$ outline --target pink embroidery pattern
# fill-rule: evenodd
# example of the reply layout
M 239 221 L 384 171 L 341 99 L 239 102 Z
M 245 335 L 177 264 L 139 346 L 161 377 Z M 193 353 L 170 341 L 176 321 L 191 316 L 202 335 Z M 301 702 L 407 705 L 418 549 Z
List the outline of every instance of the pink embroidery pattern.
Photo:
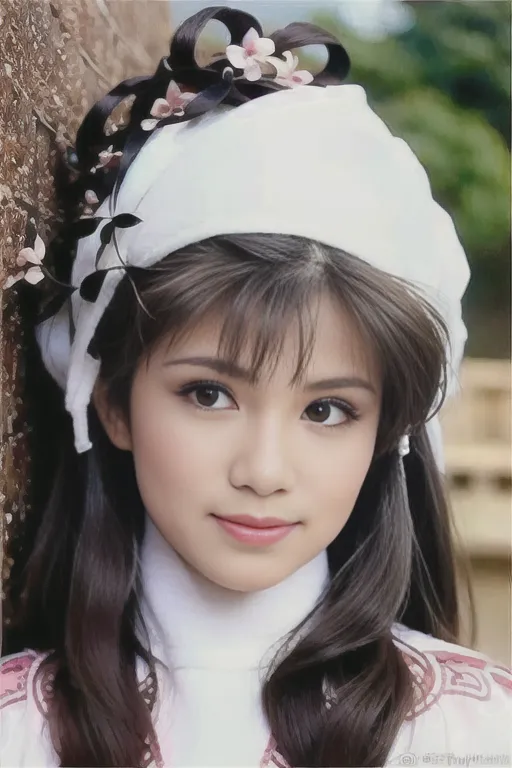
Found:
M 512 693 L 512 669 L 499 665 L 495 665 L 490 668 L 490 673 L 494 681 L 500 685 L 505 689 L 511 693 Z
M 39 711 L 44 717 L 47 714 L 49 706 L 49 702 L 53 696 L 53 685 L 55 677 L 55 665 L 45 667 L 42 672 L 40 672 L 34 676 L 33 683 L 33 696 Z
M 497 684 L 512 695 L 512 670 L 481 657 L 447 651 L 418 652 L 409 646 L 403 654 L 413 678 L 414 704 L 406 719 L 411 721 L 435 705 L 443 695 L 457 695 L 484 701 L 490 700 L 493 683 Z M 21 652 L 0 663 L 0 710 L 12 703 L 27 700 L 28 679 L 35 661 L 40 661 L 46 656 L 33 652 Z M 47 714 L 54 678 L 54 670 L 48 667 L 44 672 L 33 676 L 33 695 L 41 714 Z M 275 739 L 271 735 L 259 768 L 291 768 L 278 751 Z M 149 745 L 144 757 L 143 768 L 165 768 L 158 743 Z M 156 687 L 149 675 L 141 684 L 140 689 L 149 704 L 154 697 Z
M 139 690 L 143 697 L 146 704 L 151 711 L 155 705 L 156 699 L 157 689 L 157 685 L 151 673 L 148 673 L 144 680 L 139 684 Z
M 414 697 L 414 705 L 405 720 L 411 720 L 431 708 L 445 695 L 457 695 L 488 702 L 491 697 L 493 681 L 512 691 L 512 671 L 500 666 L 495 665 L 487 659 L 448 651 L 437 651 L 418 653 L 409 647 L 404 654 L 404 658 L 413 677 Z
M 155 734 L 155 738 L 152 742 L 147 744 L 147 749 L 143 756 L 143 760 L 141 768 L 165 768 L 158 741 Z M 152 674 L 148 673 L 144 679 L 139 685 L 139 690 L 143 697 L 146 704 L 151 711 L 155 704 L 157 692 L 157 684 Z
M 456 695 L 486 701 L 490 700 L 493 686 L 497 683 L 512 696 L 512 670 L 504 666 L 498 665 L 486 658 L 448 651 L 437 651 L 419 652 L 407 645 L 407 651 L 401 651 L 413 677 L 414 705 L 405 720 L 413 720 L 436 704 L 443 695 Z M 272 736 L 260 764 L 260 768 L 291 768 L 277 751 L 277 742 Z
M 15 702 L 27 700 L 27 681 L 32 664 L 37 657 L 37 654 L 26 652 L 21 652 L 8 658 L 4 661 L 0 663 L 0 709 L 1 709 Z
M 274 751 L 271 758 L 272 762 L 272 764 L 278 768 L 291 768 L 288 764 L 280 754 L 276 751 Z
M 146 751 L 143 756 L 143 760 L 141 768 L 149 768 L 150 766 L 154 766 L 154 768 L 164 768 L 164 764 L 158 743 L 154 742 Z
M 277 768 L 291 768 L 277 750 L 277 744 L 273 736 L 271 736 L 260 764 L 260 768 L 268 768 L 273 765 Z
M 27 700 L 31 677 L 31 689 L 37 708 L 43 716 L 47 715 L 50 700 L 53 695 L 53 685 L 55 677 L 54 665 L 48 666 L 38 674 L 39 663 L 44 659 L 47 654 L 42 654 L 32 651 L 24 651 L 8 657 L 4 661 L 0 661 L 0 710 L 12 703 Z M 163 760 L 158 743 L 156 742 L 148 746 L 147 752 L 144 753 L 142 768 L 148 768 L 152 766 L 156 768 L 164 768 Z M 156 688 L 154 681 L 150 675 L 141 684 L 140 689 L 149 707 L 154 703 Z

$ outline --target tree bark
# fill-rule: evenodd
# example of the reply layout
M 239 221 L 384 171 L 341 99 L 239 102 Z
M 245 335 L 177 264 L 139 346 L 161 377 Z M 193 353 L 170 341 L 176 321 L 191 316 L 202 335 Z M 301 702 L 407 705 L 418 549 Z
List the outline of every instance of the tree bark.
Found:
M 6 277 L 17 272 L 16 257 L 23 245 L 29 219 L 35 217 L 39 234 L 44 240 L 55 221 L 52 181 L 53 162 L 57 153 L 56 138 L 63 137 L 72 144 L 81 120 L 93 102 L 121 80 L 137 75 L 151 74 L 162 56 L 168 54 L 170 35 L 169 1 L 165 0 L 8 0 L 0 0 L 0 216 L 2 231 L 0 242 L 0 286 Z M 19 532 L 30 515 L 29 490 L 31 480 L 30 429 L 25 400 L 25 368 L 22 355 L 27 339 L 17 289 L 10 289 L 1 296 L 0 321 L 0 490 L 1 530 L 3 546 L 2 579 L 4 598 Z

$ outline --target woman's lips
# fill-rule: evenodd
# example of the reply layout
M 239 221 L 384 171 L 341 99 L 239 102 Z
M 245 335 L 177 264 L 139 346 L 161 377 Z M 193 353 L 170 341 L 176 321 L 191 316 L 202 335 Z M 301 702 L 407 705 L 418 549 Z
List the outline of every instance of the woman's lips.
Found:
M 213 515 L 218 524 L 229 534 L 238 541 L 249 544 L 262 546 L 278 542 L 288 535 L 299 523 L 284 524 L 268 526 L 269 519 L 258 521 L 259 526 L 264 523 L 267 527 L 255 527 L 228 519 L 218 517 Z

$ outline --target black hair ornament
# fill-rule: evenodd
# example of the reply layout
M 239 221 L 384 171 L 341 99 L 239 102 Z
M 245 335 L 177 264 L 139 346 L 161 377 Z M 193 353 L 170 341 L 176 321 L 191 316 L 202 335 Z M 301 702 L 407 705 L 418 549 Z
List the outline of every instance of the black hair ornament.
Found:
M 71 175 L 65 196 L 65 205 L 69 211 L 82 206 L 82 217 L 65 225 L 52 244 L 56 265 L 69 282 L 58 279 L 41 266 L 42 271 L 59 289 L 59 293 L 46 304 L 40 318 L 41 322 L 56 313 L 77 287 L 70 285 L 71 266 L 69 255 L 79 239 L 93 233 L 105 217 L 95 217 L 92 207 L 83 209 L 84 202 L 90 206 L 98 205 L 109 196 L 110 222 L 103 228 L 100 236 L 101 244 L 95 259 L 96 271 L 88 275 L 78 288 L 83 299 L 89 302 L 96 302 L 107 273 L 112 270 L 123 270 L 130 278 L 130 267 L 123 261 L 117 246 L 116 229 L 135 226 L 142 220 L 130 213 L 113 215 L 122 183 L 130 166 L 154 131 L 169 124 L 188 121 L 212 111 L 221 104 L 236 107 L 267 94 L 289 88 L 278 78 L 280 66 L 297 64 L 298 60 L 290 51 L 312 45 L 325 45 L 329 57 L 322 71 L 313 76 L 308 72 L 307 84 L 322 86 L 342 83 L 350 70 L 350 59 L 343 45 L 332 35 L 314 24 L 298 22 L 290 24 L 264 38 L 262 28 L 257 19 L 247 12 L 226 7 L 219 6 L 203 9 L 185 21 L 177 28 L 171 41 L 170 53 L 160 61 L 154 75 L 131 78 L 120 83 L 89 109 L 77 132 L 76 146 L 65 149 L 63 161 Z M 228 49 L 238 48 L 248 53 L 248 40 L 251 36 L 264 43 L 276 55 L 267 57 L 272 66 L 255 79 L 246 77 L 245 70 L 232 64 Z M 198 37 L 211 20 L 221 21 L 230 33 L 230 46 L 206 66 L 199 66 L 195 54 Z M 176 88 L 184 103 L 183 108 L 169 110 L 170 114 L 151 120 L 157 100 L 163 101 L 171 86 Z M 96 269 L 107 245 L 113 240 L 120 264 L 108 269 Z M 111 115 L 130 101 L 129 120 L 116 124 Z M 19 274 L 10 279 L 11 283 L 21 279 Z M 148 131 L 147 122 L 154 123 L 154 128 Z

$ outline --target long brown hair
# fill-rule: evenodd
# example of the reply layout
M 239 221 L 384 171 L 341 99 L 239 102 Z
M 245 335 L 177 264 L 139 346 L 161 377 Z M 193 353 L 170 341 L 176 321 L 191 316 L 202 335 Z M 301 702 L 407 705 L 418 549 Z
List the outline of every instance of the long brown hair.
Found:
M 94 351 L 102 361 L 100 375 L 112 404 L 127 413 L 133 373 L 163 338 L 174 339 L 213 312 L 224 320 L 218 352 L 236 362 L 242 351 L 250 348 L 254 381 L 268 364 L 276 364 L 288 325 L 297 319 L 300 339 L 295 378 L 305 371 L 315 338 L 314 319 L 308 309 L 317 296 L 328 293 L 352 317 L 379 361 L 383 374 L 382 413 L 373 460 L 348 523 L 328 548 L 330 586 L 308 619 L 307 630 L 290 651 L 279 655 L 262 689 L 262 704 L 280 753 L 291 766 L 372 766 L 384 763 L 413 699 L 413 683 L 402 652 L 392 638 L 392 624 L 397 621 L 445 640 L 458 640 L 459 620 L 450 520 L 442 481 L 424 427 L 434 402 L 442 401 L 445 366 L 446 330 L 439 316 L 412 287 L 339 250 L 298 237 L 249 233 L 211 238 L 174 252 L 148 271 L 132 269 L 122 281 L 95 334 Z M 62 418 L 58 465 L 19 589 L 18 617 L 10 650 L 25 646 L 52 652 L 41 668 L 56 671 L 47 718 L 61 766 L 140 766 L 147 763 L 147 748 L 155 739 L 151 716 L 152 702 L 139 690 L 136 669 L 141 658 L 156 681 L 155 663 L 140 613 L 141 584 L 138 554 L 144 535 L 144 511 L 130 454 L 117 450 L 108 440 L 91 405 L 89 416 L 93 449 L 82 456 L 74 452 L 69 420 Z M 402 466 L 396 448 L 400 435 L 411 430 L 411 451 Z M 325 686 L 335 695 L 326 708 Z

